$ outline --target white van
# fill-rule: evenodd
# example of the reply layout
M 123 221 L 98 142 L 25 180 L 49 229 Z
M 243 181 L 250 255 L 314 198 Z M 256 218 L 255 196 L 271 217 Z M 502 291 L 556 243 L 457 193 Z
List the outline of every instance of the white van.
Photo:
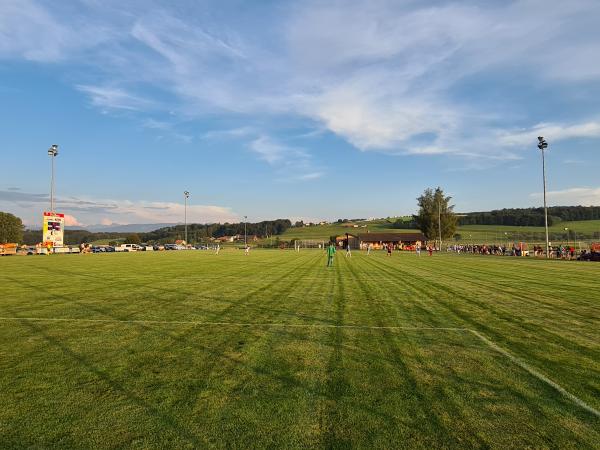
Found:
M 118 252 L 133 252 L 138 250 L 139 246 L 136 244 L 122 244 L 116 247 L 115 246 L 115 251 Z

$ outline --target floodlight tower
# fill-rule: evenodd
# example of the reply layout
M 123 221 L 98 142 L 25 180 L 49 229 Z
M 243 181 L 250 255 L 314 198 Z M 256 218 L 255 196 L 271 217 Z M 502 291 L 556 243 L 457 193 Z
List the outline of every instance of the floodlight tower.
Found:
M 541 135 L 538 138 L 538 147 L 541 151 L 542 155 L 543 181 L 543 191 L 544 213 L 545 228 L 546 246 L 546 258 L 549 259 L 549 244 L 548 221 L 547 211 L 546 190 L 546 183 L 545 160 L 545 155 L 544 150 L 549 146 L 545 139 Z
M 442 200 L 438 199 L 438 224 L 439 244 L 439 250 L 441 253 L 442 249 L 442 241 L 441 222 L 441 201 Z
M 51 159 L 51 180 L 50 199 L 51 208 L 50 206 L 50 212 L 54 212 L 54 160 L 58 153 L 58 145 L 54 144 L 48 149 L 48 154 Z
M 184 224 L 185 244 L 187 247 L 188 243 L 187 224 L 187 201 L 190 195 L 189 191 L 184 191 Z
M 244 240 L 245 248 L 247 245 L 247 215 L 245 215 L 244 218 Z

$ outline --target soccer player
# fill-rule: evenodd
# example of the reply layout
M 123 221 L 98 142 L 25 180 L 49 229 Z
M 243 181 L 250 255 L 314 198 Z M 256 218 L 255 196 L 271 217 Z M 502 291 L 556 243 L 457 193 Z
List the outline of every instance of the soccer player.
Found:
M 421 252 L 421 246 L 420 244 L 416 244 L 415 249 L 417 256 L 421 257 L 420 256 Z
M 351 254 L 351 249 L 349 243 L 348 243 L 346 247 L 346 250 L 345 257 L 349 257 L 353 256 Z
M 328 255 L 327 267 L 333 266 L 333 259 L 336 252 L 336 250 L 334 245 L 331 241 L 327 250 L 327 257 Z
M 216 250 L 215 254 L 218 255 L 220 250 L 220 244 L 217 244 Z
M 246 245 L 245 250 L 245 256 L 248 256 L 249 254 L 250 246 L 248 245 Z

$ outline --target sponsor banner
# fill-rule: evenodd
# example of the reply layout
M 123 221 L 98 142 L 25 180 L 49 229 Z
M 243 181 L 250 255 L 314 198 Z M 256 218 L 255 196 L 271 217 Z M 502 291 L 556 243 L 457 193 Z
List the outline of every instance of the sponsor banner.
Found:
M 64 214 L 49 212 L 43 212 L 43 246 L 61 247 L 63 246 L 64 234 Z

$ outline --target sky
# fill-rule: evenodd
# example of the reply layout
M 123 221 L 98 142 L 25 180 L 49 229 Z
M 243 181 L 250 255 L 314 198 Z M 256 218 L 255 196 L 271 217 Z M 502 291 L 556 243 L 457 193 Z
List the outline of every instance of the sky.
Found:
M 308 221 L 395 216 L 416 212 L 416 199 L 425 188 L 441 186 L 461 212 L 542 205 L 541 157 L 536 136 L 544 136 L 549 144 L 546 157 L 549 205 L 600 205 L 600 2 L 596 0 L 448 1 L 357 0 L 349 1 L 246 1 L 0 0 L 0 209 L 20 216 L 28 226 L 40 225 L 43 211 L 49 209 L 51 164 L 46 149 L 57 143 L 55 210 L 67 214 L 67 225 L 184 222 L 184 190 L 189 191 L 188 222 L 215 222 L 285 218 Z

